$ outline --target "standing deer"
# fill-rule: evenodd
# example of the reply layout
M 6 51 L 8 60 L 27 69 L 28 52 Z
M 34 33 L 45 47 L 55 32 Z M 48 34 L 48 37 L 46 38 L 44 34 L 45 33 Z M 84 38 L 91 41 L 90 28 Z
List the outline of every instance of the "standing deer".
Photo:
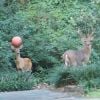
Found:
M 79 36 L 80 34 L 81 40 L 83 43 L 83 48 L 79 50 L 69 50 L 65 52 L 62 56 L 63 60 L 65 61 L 65 65 L 68 66 L 79 66 L 83 64 L 88 62 L 91 54 L 91 41 L 92 41 L 94 37 L 93 38 L 93 33 L 82 36 L 82 33 L 81 35 L 79 30 L 78 32 Z
M 15 61 L 17 70 L 27 71 L 31 71 L 32 69 L 32 61 L 28 58 L 22 58 L 20 55 L 20 50 L 22 47 L 22 46 L 18 48 L 16 48 L 13 46 L 10 47 L 15 51 L 16 59 Z

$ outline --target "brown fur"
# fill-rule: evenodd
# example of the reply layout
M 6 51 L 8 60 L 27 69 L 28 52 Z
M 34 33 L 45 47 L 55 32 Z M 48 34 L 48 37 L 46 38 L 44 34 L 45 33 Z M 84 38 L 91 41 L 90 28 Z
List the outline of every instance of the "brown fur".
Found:
M 11 48 L 15 51 L 16 59 L 15 61 L 17 70 L 27 71 L 31 71 L 32 69 L 32 61 L 28 58 L 22 58 L 20 55 L 20 48 L 17 48 L 13 47 Z

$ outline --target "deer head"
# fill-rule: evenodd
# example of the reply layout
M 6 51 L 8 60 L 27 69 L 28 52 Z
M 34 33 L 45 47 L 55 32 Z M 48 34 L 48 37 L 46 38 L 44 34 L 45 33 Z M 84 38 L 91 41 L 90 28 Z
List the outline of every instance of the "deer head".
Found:
M 91 46 L 91 43 L 93 40 L 94 39 L 93 32 L 89 34 L 89 33 L 85 35 L 84 36 L 80 30 L 79 28 L 78 31 L 78 35 L 80 36 L 82 43 L 86 46 Z

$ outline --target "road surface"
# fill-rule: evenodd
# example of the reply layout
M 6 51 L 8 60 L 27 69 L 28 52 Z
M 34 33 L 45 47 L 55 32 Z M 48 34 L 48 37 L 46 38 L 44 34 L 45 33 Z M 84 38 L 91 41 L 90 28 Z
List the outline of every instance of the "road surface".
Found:
M 23 91 L 9 92 L 1 92 L 0 95 L 0 100 L 100 100 L 99 98 L 95 99 L 91 98 L 93 99 L 89 98 L 86 98 L 78 96 L 72 96 L 67 93 L 58 92 L 54 92 L 46 89 L 37 89 L 35 90 Z

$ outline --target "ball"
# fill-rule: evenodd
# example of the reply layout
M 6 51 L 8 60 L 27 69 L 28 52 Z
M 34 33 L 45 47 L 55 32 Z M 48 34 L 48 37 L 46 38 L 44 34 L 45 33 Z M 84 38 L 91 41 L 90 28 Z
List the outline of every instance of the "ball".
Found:
M 15 47 L 17 48 L 21 46 L 22 45 L 22 41 L 21 37 L 17 36 L 16 36 L 12 38 L 11 44 Z

